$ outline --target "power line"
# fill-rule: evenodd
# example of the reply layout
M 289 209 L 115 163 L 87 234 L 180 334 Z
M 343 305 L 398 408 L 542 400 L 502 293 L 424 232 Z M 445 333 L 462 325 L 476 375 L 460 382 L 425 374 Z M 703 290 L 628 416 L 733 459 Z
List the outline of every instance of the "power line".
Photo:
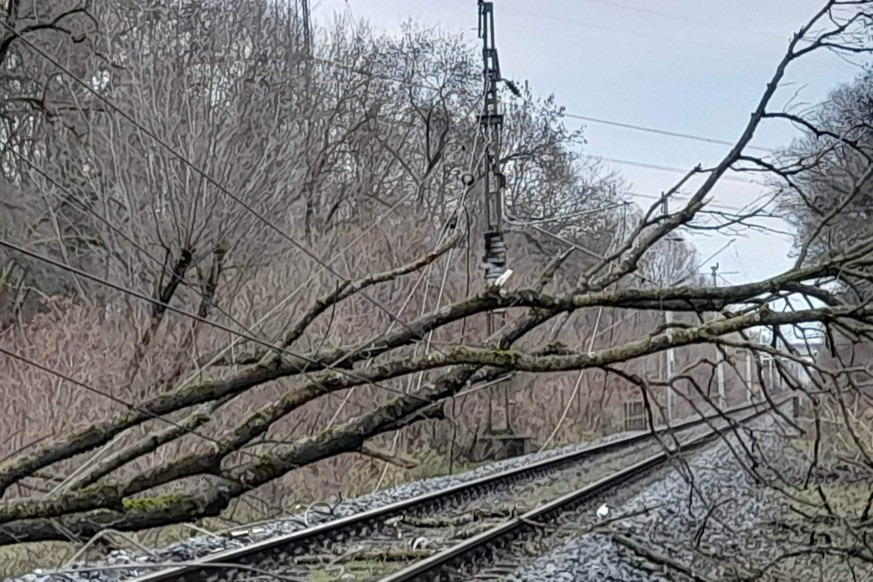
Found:
M 663 200 L 662 196 L 650 194 L 646 194 L 629 191 L 621 193 L 620 195 L 654 200 Z M 719 209 L 729 211 L 742 211 L 743 209 L 739 207 L 717 203 L 708 203 L 706 206 L 710 208 Z M 678 202 L 683 202 L 689 200 L 678 197 L 671 197 Z
M 711 43 L 680 38 L 635 30 L 582 21 L 575 19 L 516 9 L 501 8 L 507 12 L 511 12 L 528 17 L 559 22 L 566 25 L 608 32 L 612 34 L 619 34 L 636 38 L 648 38 L 680 44 L 691 45 L 728 52 L 748 54 L 758 57 L 775 58 L 775 54 L 717 45 Z M 818 60 L 808 59 L 807 62 L 823 67 L 831 67 L 834 65 Z
M 687 174 L 689 170 L 681 168 L 647 163 L 629 160 L 587 154 L 584 156 L 592 159 L 605 161 L 618 164 L 675 173 Z M 765 187 L 765 185 L 749 179 L 729 176 L 721 176 L 721 180 L 755 185 L 761 187 Z M 700 174 L 708 173 L 708 171 L 704 171 Z
M 692 18 L 658 11 L 647 8 L 632 6 L 617 2 L 608 0 L 584 0 L 590 3 L 594 3 L 613 7 L 628 11 L 658 16 L 667 19 L 695 24 L 715 29 L 726 30 L 764 37 L 780 41 L 785 41 L 787 37 L 771 33 L 760 31 L 756 31 L 730 25 L 722 24 L 715 24 L 705 20 Z
M 716 145 L 732 146 L 736 143 L 722 139 L 638 125 L 632 123 L 593 117 L 564 111 L 561 116 L 569 118 L 641 132 Z M 358 74 L 404 85 L 436 92 L 435 88 L 361 70 L 350 67 L 325 59 L 316 59 L 326 64 L 346 69 Z M 686 169 L 658 165 L 642 162 L 589 155 L 589 156 L 624 165 L 682 173 L 687 173 Z M 778 151 L 774 148 L 759 146 L 747 146 L 746 149 L 769 153 Z M 746 179 L 724 176 L 722 180 L 759 185 L 759 183 Z M 472 96 L 469 92 L 465 94 Z
M 721 139 L 655 128 L 628 123 L 564 112 L 562 116 L 599 124 L 643 132 L 717 145 L 733 146 L 736 143 Z M 757 146 L 747 146 L 747 149 L 770 153 L 774 153 L 777 149 Z
M 709 208 L 740 213 L 741 212 L 749 213 L 756 212 L 768 207 L 773 200 L 762 204 L 760 202 L 764 196 L 759 196 L 758 198 L 742 206 L 736 206 L 712 202 L 705 204 Z M 628 196 L 636 198 L 641 198 L 653 200 L 663 200 L 663 196 L 659 195 L 640 193 L 639 192 L 627 191 L 618 195 L 621 196 Z M 686 202 L 690 199 L 678 196 L 671 196 L 671 200 L 679 202 Z M 753 205 L 758 205 L 756 209 L 752 210 Z
M 560 114 L 565 117 L 613 127 L 617 127 L 634 131 L 717 145 L 732 146 L 736 143 L 723 139 L 647 126 L 627 122 L 595 117 L 565 111 Z M 414 83 L 409 81 L 358 69 L 333 60 L 312 56 L 311 59 L 327 65 L 353 72 L 361 75 L 396 83 L 405 86 L 438 92 L 436 88 L 420 83 Z M 627 6 L 605 0 L 586 0 L 588 1 L 666 17 L 672 17 L 667 14 L 640 8 Z M 779 149 L 771 147 L 749 145 L 745 149 L 769 153 L 775 153 Z M 636 162 L 621 160 L 612 160 L 616 163 L 642 166 L 643 162 Z M 705 21 L 675 17 L 675 18 L 698 24 L 707 24 Z M 753 34 L 764 34 L 733 27 L 728 27 L 738 31 Z M 538 15 L 534 15 L 543 18 L 565 21 L 567 19 Z M 510 8 L 502 7 L 501 9 L 511 12 L 528 13 Z M 686 171 L 672 168 L 669 171 Z M 465 92 L 469 96 L 475 95 Z M 776 38 L 776 35 L 767 35 Z

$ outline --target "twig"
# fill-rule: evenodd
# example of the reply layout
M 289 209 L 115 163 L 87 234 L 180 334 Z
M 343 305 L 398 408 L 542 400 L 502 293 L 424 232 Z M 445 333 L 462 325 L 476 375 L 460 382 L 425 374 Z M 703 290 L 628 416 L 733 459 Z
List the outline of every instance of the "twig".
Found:
M 394 465 L 404 469 L 413 469 L 419 466 L 419 463 L 413 460 L 403 457 L 398 454 L 392 454 L 369 445 L 364 444 L 358 452 L 364 455 L 369 456 Z
M 664 566 L 682 573 L 697 582 L 712 582 L 710 579 L 696 573 L 689 567 L 684 565 L 677 561 L 662 554 L 655 552 L 644 545 L 626 536 L 617 533 L 613 533 L 612 538 L 615 542 L 621 545 L 652 562 Z

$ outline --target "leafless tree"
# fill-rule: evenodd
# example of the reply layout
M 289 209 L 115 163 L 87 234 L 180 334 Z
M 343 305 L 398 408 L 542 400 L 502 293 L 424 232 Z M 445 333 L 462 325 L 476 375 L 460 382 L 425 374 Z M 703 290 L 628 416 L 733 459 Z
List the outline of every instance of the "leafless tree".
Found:
M 582 429 L 589 430 L 607 400 L 629 394 L 643 399 L 654 422 L 671 386 L 695 412 L 728 406 L 711 388 L 719 366 L 727 367 L 732 401 L 750 395 L 773 402 L 789 390 L 801 397 L 811 422 L 795 423 L 810 475 L 824 463 L 823 448 L 835 434 L 841 455 L 870 478 L 873 451 L 861 430 L 869 413 L 868 370 L 839 361 L 842 354 L 869 339 L 873 310 L 864 294 L 841 292 L 869 280 L 873 243 L 865 232 L 815 254 L 803 252 L 793 267 L 762 281 L 714 288 L 699 281 L 693 250 L 676 238 L 695 229 L 756 228 L 760 207 L 713 219 L 707 208 L 713 189 L 729 172 L 764 173 L 792 190 L 802 190 L 796 168 L 815 173 L 828 154 L 763 159 L 748 152 L 761 122 L 773 118 L 812 128 L 817 121 L 771 108 L 789 66 L 817 50 L 866 54 L 870 2 L 829 0 L 794 37 L 736 144 L 713 168 L 696 167 L 663 195 L 677 209 L 665 214 L 661 200 L 636 213 L 621 200 L 621 181 L 575 160 L 568 147 L 580 137 L 564 129 L 554 101 L 537 102 L 527 93 L 508 109 L 506 158 L 514 256 L 520 275 L 506 288 L 476 292 L 472 255 L 478 246 L 480 190 L 457 179 L 462 172 L 479 176 L 483 143 L 477 143 L 475 117 L 479 97 L 472 57 L 455 38 L 408 29 L 401 41 L 373 37 L 364 29 L 342 23 L 321 41 L 315 60 L 297 53 L 284 12 L 270 3 L 153 2 L 134 7 L 97 6 L 94 55 L 82 63 L 81 87 L 62 74 L 76 107 L 64 117 L 67 129 L 45 138 L 45 152 L 29 153 L 28 181 L 41 193 L 72 197 L 95 239 L 89 262 L 126 289 L 100 290 L 95 278 L 80 280 L 82 298 L 57 299 L 48 315 L 7 330 L 2 368 L 12 387 L 42 382 L 51 405 L 64 393 L 88 394 L 89 415 L 56 420 L 54 430 L 0 462 L 0 544 L 88 538 L 106 527 L 135 531 L 222 514 L 235 503 L 349 452 L 372 456 L 387 436 L 441 426 L 446 416 L 467 429 L 480 409 L 472 395 L 493 380 L 512 376 L 519 416 L 543 438 L 554 438 L 576 401 Z M 853 148 L 852 178 L 838 182 L 849 199 L 864 191 L 873 169 L 858 144 L 831 130 L 836 146 Z M 562 405 L 543 411 L 532 401 L 530 378 L 561 374 Z M 792 339 L 808 328 L 830 339 L 831 359 L 805 358 Z M 36 345 L 53 343 L 73 351 L 39 369 Z M 489 338 L 483 331 L 487 312 L 507 310 L 506 324 Z M 679 355 L 671 378 L 661 363 L 667 349 Z M 869 520 L 870 503 L 845 529 L 852 532 Z M 684 202 L 674 199 L 694 178 L 702 178 Z M 798 483 L 769 485 L 794 498 Z M 810 513 L 830 508 L 825 498 L 808 502 Z M 840 421 L 839 430 L 822 429 L 823 414 Z M 776 375 L 765 378 L 767 357 Z M 868 556 L 856 543 L 847 552 Z

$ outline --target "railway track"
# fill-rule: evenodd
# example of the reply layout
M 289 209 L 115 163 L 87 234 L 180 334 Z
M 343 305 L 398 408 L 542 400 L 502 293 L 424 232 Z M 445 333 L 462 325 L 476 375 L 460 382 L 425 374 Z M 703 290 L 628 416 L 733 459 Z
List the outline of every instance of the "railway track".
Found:
M 662 441 L 677 449 L 698 446 L 732 422 L 743 422 L 770 409 L 751 405 L 655 431 L 635 434 L 485 476 L 444 489 L 237 548 L 207 555 L 197 560 L 135 578 L 135 582 L 265 580 L 267 571 L 273 579 L 300 580 L 414 580 L 439 578 L 488 548 L 488 544 L 521 535 L 539 520 L 576 505 L 609 488 L 640 475 L 667 461 Z
M 630 484 L 666 465 L 671 456 L 681 451 L 686 453 L 703 446 L 717 438 L 723 432 L 718 428 L 683 439 L 679 447 L 671 451 L 660 451 L 611 474 L 549 501 L 486 530 L 381 578 L 380 582 L 406 582 L 470 580 L 474 578 L 478 581 L 502 580 L 526 562 L 546 553 L 571 537 L 594 531 L 604 523 L 608 514 L 598 515 L 593 509 L 604 498 L 611 497 L 618 488 L 623 486 L 622 501 L 637 493 Z M 736 423 L 746 423 L 767 413 L 770 409 L 749 412 Z

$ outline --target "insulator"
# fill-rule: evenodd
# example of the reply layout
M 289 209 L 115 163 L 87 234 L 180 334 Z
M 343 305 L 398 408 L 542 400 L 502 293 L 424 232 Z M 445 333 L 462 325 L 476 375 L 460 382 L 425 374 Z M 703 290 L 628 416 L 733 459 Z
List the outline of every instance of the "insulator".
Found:
M 485 233 L 485 253 L 483 260 L 485 271 L 485 279 L 489 284 L 498 278 L 505 272 L 506 262 L 506 254 L 507 248 L 501 231 L 490 231 Z

